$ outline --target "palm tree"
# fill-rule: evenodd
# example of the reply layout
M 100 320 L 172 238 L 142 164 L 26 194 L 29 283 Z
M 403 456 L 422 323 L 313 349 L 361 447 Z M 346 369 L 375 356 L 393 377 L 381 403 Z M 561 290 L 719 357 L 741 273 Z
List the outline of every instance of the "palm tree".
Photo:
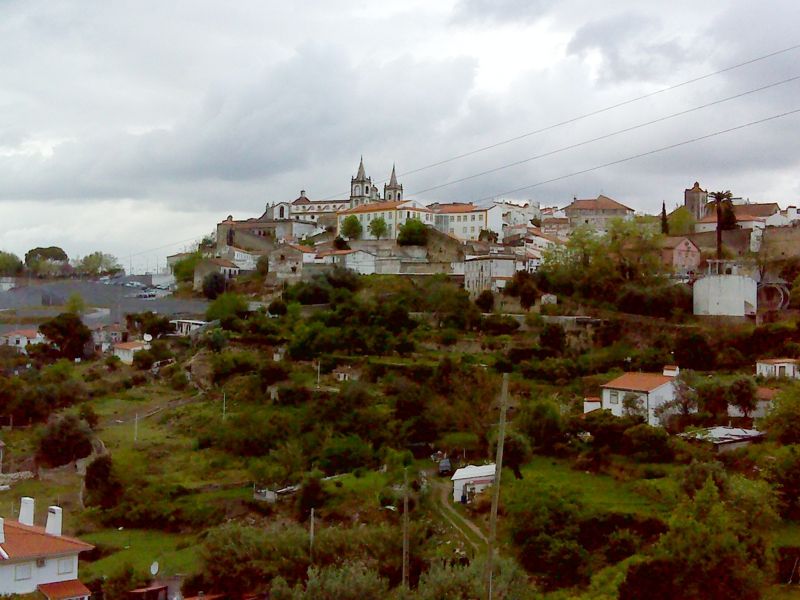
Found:
M 717 219 L 716 234 L 717 261 L 722 259 L 722 205 L 723 201 L 730 201 L 732 197 L 732 194 L 730 190 L 719 191 L 708 194 L 714 199 L 716 206 L 716 215 Z

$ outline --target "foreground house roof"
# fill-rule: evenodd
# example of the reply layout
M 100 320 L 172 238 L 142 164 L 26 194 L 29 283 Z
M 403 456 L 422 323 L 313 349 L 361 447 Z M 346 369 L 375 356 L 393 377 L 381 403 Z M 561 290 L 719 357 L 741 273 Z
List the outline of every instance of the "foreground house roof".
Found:
M 49 600 L 66 600 L 72 598 L 79 598 L 91 596 L 91 591 L 82 583 L 78 579 L 44 584 L 38 584 L 38 590 Z
M 567 206 L 564 210 L 620 210 L 635 212 L 630 208 L 604 195 L 600 195 L 595 199 L 574 199 L 572 203 Z
M 601 386 L 603 388 L 640 392 L 650 392 L 674 380 L 674 377 L 665 375 L 658 373 L 637 373 L 626 373 Z
M 5 541 L 0 544 L 0 565 L 3 560 L 12 560 L 74 554 L 82 551 L 91 550 L 93 546 L 79 540 L 65 536 L 57 536 L 45 533 L 45 528 L 41 527 L 24 525 L 16 521 L 4 520 L 4 531 Z

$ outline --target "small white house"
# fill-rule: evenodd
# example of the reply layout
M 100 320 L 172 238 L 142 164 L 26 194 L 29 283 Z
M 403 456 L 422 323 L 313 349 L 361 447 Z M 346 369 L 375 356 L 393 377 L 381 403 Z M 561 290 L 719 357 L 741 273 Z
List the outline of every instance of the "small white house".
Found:
M 660 420 L 656 415 L 656 410 L 662 405 L 675 399 L 675 389 L 674 380 L 680 370 L 674 366 L 666 366 L 662 373 L 646 373 L 636 372 L 626 373 L 602 386 L 602 408 L 611 411 L 614 416 L 623 416 L 626 412 L 626 397 L 635 400 L 639 410 L 646 416 L 646 422 L 652 426 L 657 426 L 661 424 Z
M 78 580 L 78 556 L 80 552 L 91 550 L 93 546 L 76 539 L 62 535 L 62 508 L 55 506 L 49 507 L 45 527 L 34 526 L 34 498 L 22 497 L 18 521 L 0 518 L 0 595 L 41 593 L 49 600 L 87 600 L 92 593 Z
M 457 469 L 450 479 L 453 483 L 453 498 L 454 502 L 468 502 L 472 500 L 474 496 L 480 493 L 487 487 L 491 486 L 495 480 L 495 464 L 489 464 L 480 466 L 470 465 Z
M 175 333 L 180 336 L 184 337 L 188 337 L 194 332 L 209 324 L 207 321 L 186 319 L 176 319 L 169 322 L 175 327 Z
M 0 345 L 7 345 L 12 347 L 19 352 L 23 354 L 27 354 L 27 348 L 29 345 L 40 344 L 47 341 L 44 335 L 36 329 L 22 329 L 9 332 L 0 336 Z
M 778 358 L 774 359 L 761 359 L 756 362 L 756 374 L 768 378 L 800 378 L 800 369 L 798 369 L 798 360 L 790 358 Z
M 349 365 L 344 365 L 333 370 L 333 374 L 336 380 L 340 382 L 353 381 L 358 381 L 360 378 L 360 372 Z
M 113 345 L 113 354 L 120 359 L 121 362 L 128 365 L 132 365 L 134 356 L 137 352 L 151 348 L 149 343 L 142 341 L 131 341 Z

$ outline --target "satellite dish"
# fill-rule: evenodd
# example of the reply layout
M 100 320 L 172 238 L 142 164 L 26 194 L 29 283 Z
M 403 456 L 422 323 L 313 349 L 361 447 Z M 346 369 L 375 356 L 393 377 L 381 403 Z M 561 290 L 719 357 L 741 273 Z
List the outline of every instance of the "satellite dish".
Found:
M 151 334 L 144 334 L 143 336 L 143 340 L 146 342 L 148 342 L 152 341 L 153 338 Z
M 154 561 L 150 566 L 150 572 L 152 576 L 156 576 L 159 570 L 159 565 L 158 561 Z

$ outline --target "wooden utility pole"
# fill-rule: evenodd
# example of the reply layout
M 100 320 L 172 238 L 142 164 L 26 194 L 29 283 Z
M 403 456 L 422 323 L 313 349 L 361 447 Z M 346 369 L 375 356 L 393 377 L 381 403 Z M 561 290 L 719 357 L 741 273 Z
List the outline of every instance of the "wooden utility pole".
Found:
M 309 540 L 310 546 L 309 550 L 310 552 L 310 561 L 313 565 L 313 554 L 314 536 L 315 514 L 315 510 L 312 506 L 310 514 L 310 536 Z
M 407 467 L 404 467 L 404 487 L 403 510 L 403 545 L 402 568 L 402 587 L 408 589 L 409 551 L 408 522 L 408 490 Z
M 494 549 L 496 537 L 496 530 L 501 478 L 506 421 L 507 398 L 508 388 L 508 373 L 503 373 L 502 384 L 500 398 L 500 419 L 499 424 L 495 468 L 495 475 L 493 487 L 493 495 L 491 509 L 489 538 L 487 543 L 486 584 L 487 599 L 492 600 L 492 589 Z

